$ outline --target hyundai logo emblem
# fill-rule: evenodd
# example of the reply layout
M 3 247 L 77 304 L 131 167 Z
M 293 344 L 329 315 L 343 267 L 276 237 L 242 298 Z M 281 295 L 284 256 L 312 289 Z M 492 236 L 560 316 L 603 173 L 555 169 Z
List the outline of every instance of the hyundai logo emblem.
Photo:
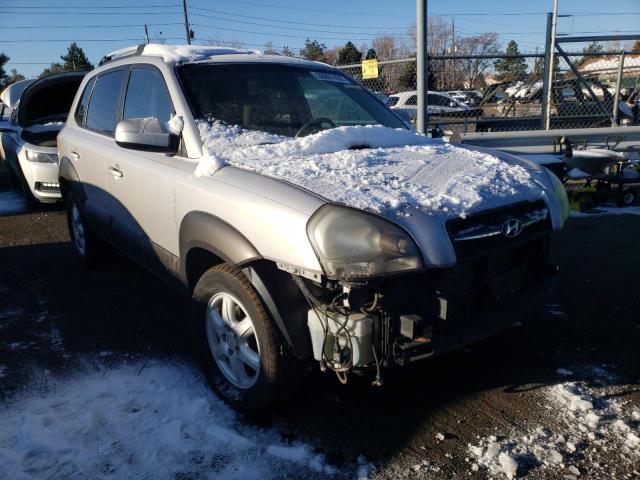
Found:
M 523 227 L 523 223 L 519 219 L 511 218 L 502 223 L 501 228 L 501 232 L 505 237 L 509 238 L 513 238 L 519 235 L 522 231 Z

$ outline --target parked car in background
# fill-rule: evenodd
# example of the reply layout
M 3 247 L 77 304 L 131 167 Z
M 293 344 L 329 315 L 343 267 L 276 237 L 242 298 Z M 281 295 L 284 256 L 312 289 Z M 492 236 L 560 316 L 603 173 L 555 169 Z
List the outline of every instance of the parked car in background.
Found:
M 56 138 L 63 126 L 78 88 L 86 72 L 77 71 L 57 74 L 41 78 L 28 84 L 21 93 L 18 101 L 14 102 L 8 125 L 2 128 L 2 147 L 9 170 L 18 181 L 28 201 L 51 203 L 61 199 L 58 180 L 58 162 Z
M 2 144 L 3 129 L 8 129 L 12 111 L 20 96 L 25 88 L 35 80 L 28 79 L 16 82 L 6 87 L 0 94 L 0 161 L 3 161 L 5 157 L 4 150 Z
M 482 94 L 475 90 L 458 90 L 447 92 L 451 97 L 469 106 L 474 107 L 479 105 L 482 99 Z
M 470 106 L 444 92 L 429 91 L 427 97 L 428 106 L 427 110 L 429 115 L 440 117 L 453 117 L 460 116 L 469 117 L 476 116 L 481 114 L 481 110 Z M 391 103 L 390 107 L 394 110 L 403 112 L 415 121 L 417 114 L 417 91 L 408 91 L 390 95 Z
M 524 320 L 540 305 L 543 280 L 548 273 L 549 233 L 562 227 L 568 215 L 568 200 L 561 181 L 537 165 L 497 152 L 453 145 L 415 133 L 352 78 L 326 64 L 229 48 L 151 45 L 111 53 L 83 81 L 58 140 L 61 191 L 66 202 L 70 234 L 77 256 L 90 265 L 98 261 L 107 241 L 191 298 L 191 330 L 208 379 L 225 399 L 252 410 L 271 406 L 294 391 L 309 363 L 332 372 L 345 384 L 354 371 L 371 374 L 381 386 L 383 368 L 406 366 L 460 347 Z

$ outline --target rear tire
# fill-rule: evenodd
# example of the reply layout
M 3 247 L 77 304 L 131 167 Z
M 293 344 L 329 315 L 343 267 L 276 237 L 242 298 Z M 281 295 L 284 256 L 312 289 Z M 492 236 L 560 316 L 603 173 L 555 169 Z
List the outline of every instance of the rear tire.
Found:
M 638 190 L 633 188 L 628 188 L 620 192 L 618 196 L 617 202 L 620 207 L 626 207 L 635 205 L 638 200 Z
M 67 222 L 70 236 L 74 251 L 78 257 L 87 267 L 92 268 L 96 266 L 106 250 L 106 242 L 93 232 L 87 224 L 82 209 L 77 201 L 73 191 L 69 191 L 66 200 Z
M 192 333 L 197 352 L 210 385 L 222 398 L 234 407 L 246 413 L 259 414 L 290 394 L 298 376 L 295 361 L 279 339 L 263 304 L 247 277 L 238 269 L 223 263 L 203 273 L 194 290 L 192 300 Z

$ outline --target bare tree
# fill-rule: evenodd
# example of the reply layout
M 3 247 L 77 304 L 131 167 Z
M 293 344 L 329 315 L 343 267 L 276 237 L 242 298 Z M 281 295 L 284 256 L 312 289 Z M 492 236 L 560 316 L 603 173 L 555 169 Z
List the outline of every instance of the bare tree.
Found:
M 205 43 L 209 45 L 219 46 L 223 46 L 233 48 L 246 48 L 246 44 L 238 40 L 223 40 L 217 35 L 205 39 Z
M 465 37 L 457 39 L 457 55 L 462 56 L 471 56 L 490 55 L 498 52 L 498 34 L 494 32 L 489 32 L 482 34 L 469 37 Z M 481 85 L 485 73 L 492 65 L 492 60 L 488 59 L 478 58 L 474 59 L 470 58 L 463 58 L 456 61 L 456 73 L 460 72 L 465 88 L 474 88 Z

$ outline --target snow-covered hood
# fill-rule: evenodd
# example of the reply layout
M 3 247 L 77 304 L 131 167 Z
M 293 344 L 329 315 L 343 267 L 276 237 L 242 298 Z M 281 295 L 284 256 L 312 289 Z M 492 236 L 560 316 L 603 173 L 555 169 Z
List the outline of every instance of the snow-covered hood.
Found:
M 199 125 L 204 155 L 196 170 L 196 176 L 208 176 L 227 165 L 283 180 L 313 193 L 329 201 L 377 213 L 395 220 L 421 212 L 430 216 L 457 217 L 522 201 L 545 198 L 548 188 L 548 176 L 537 165 L 507 154 L 469 146 L 458 146 L 429 138 L 414 131 L 375 126 L 339 127 L 301 138 L 294 139 L 202 121 Z

